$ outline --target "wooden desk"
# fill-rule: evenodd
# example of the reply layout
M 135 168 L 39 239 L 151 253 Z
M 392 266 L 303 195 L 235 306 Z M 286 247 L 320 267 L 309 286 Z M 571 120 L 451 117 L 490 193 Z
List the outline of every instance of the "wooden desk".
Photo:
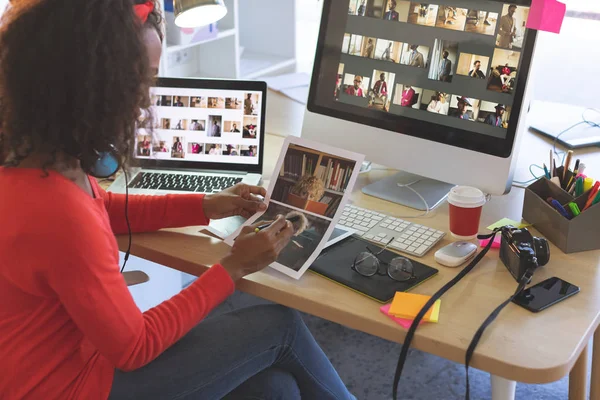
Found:
M 586 387 L 587 345 L 600 322 L 600 251 L 566 255 L 552 245 L 550 263 L 536 272 L 534 283 L 556 275 L 581 287 L 581 293 L 543 313 L 533 314 L 517 306 L 509 305 L 486 333 L 473 357 L 472 366 L 508 380 L 529 383 L 549 383 L 560 379 L 572 371 L 570 399 L 583 399 Z M 349 327 L 399 343 L 404 340 L 406 331 L 379 312 L 380 304 L 308 272 L 299 282 L 275 271 L 268 269 L 243 279 L 238 285 L 239 290 L 294 308 Z M 440 322 L 420 327 L 413 342 L 414 348 L 463 364 L 466 349 L 477 328 L 493 309 L 510 295 L 516 288 L 516 283 L 498 258 L 497 251 L 491 251 L 474 271 L 443 297 Z M 146 234 L 138 234 L 133 237 L 132 254 L 145 259 L 194 275 L 200 275 L 206 267 L 218 262 L 228 251 L 228 246 L 217 240 L 200 234 L 198 226 Z M 375 170 L 360 177 L 351 200 L 354 204 L 399 217 L 410 216 L 414 211 L 364 195 L 359 190 L 364 186 L 391 174 L 390 170 Z M 524 189 L 514 189 L 509 195 L 492 199 L 485 207 L 481 225 L 482 228 L 504 217 L 520 220 Z M 432 250 L 422 261 L 439 269 L 439 275 L 416 288 L 415 293 L 432 294 L 457 274 L 458 270 L 436 265 Z M 417 223 L 446 231 L 448 227 L 448 206 L 444 205 L 425 218 L 415 219 Z M 267 135 L 265 171 L 272 171 L 283 142 L 282 137 Z M 127 237 L 118 237 L 121 250 L 127 247 Z M 436 249 L 449 243 L 453 240 L 448 236 Z M 512 398 L 509 393 L 501 399 Z

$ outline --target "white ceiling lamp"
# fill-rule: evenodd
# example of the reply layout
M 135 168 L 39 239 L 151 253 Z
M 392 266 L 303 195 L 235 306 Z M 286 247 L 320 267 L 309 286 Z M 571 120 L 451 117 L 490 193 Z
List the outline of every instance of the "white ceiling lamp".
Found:
M 227 9 L 222 0 L 174 0 L 173 2 L 175 19 L 175 24 L 182 28 L 194 28 L 208 25 L 222 19 L 227 13 Z

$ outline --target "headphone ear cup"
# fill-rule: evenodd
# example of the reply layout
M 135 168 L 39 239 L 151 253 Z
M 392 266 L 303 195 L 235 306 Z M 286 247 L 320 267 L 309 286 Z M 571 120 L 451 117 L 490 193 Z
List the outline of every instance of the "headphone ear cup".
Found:
M 102 179 L 107 178 L 113 175 L 120 169 L 121 165 L 121 159 L 116 149 L 111 145 L 111 151 L 103 152 L 97 152 L 98 158 L 94 161 L 92 165 L 86 165 L 82 161 L 82 167 L 89 172 L 91 176 Z

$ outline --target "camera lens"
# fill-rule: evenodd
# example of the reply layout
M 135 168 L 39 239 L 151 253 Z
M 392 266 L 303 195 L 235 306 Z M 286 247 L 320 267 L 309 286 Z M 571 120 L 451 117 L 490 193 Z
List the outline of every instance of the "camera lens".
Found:
M 533 237 L 535 251 L 539 266 L 544 266 L 549 262 L 550 254 L 550 249 L 549 244 L 547 240 L 543 238 Z

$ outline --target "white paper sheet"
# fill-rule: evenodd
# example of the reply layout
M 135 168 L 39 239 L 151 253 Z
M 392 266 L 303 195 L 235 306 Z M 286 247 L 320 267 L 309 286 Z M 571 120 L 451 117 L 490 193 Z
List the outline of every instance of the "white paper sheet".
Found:
M 257 222 L 274 220 L 278 214 L 286 215 L 291 212 L 300 212 L 308 223 L 306 229 L 296 235 L 280 254 L 278 260 L 271 267 L 298 280 L 302 276 L 318 256 L 332 234 L 354 187 L 364 156 L 297 137 L 288 137 L 285 141 L 267 192 L 266 200 L 269 206 L 265 212 L 254 216 L 243 225 L 251 225 Z M 308 201 L 300 189 L 300 181 L 308 175 L 317 177 L 325 188 L 323 195 L 318 201 Z M 225 243 L 232 245 L 243 227 L 239 228 L 234 234 L 225 239 Z

